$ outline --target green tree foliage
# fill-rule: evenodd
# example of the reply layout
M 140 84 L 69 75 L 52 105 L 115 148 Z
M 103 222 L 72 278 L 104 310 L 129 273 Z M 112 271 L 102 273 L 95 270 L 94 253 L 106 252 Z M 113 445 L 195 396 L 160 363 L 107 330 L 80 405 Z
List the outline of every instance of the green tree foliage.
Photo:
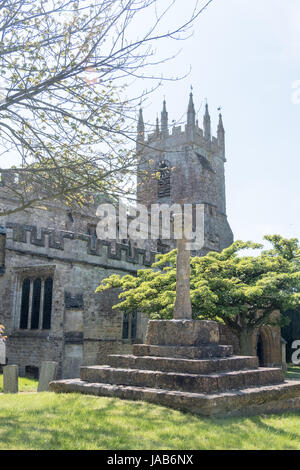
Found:
M 8 200 L 13 200 L 16 204 L 1 207 L 0 215 L 5 215 L 54 199 L 76 204 L 88 201 L 92 193 L 115 194 L 131 194 L 131 183 L 136 170 L 136 158 L 134 152 L 136 125 L 136 108 L 143 97 L 143 93 L 136 92 L 136 96 L 125 98 L 124 89 L 130 82 L 135 81 L 135 90 L 139 89 L 138 80 L 152 79 L 158 85 L 162 78 L 154 74 L 154 70 L 158 70 L 160 76 L 163 58 L 154 60 L 155 46 L 162 40 L 184 39 L 195 19 L 213 0 L 201 4 L 196 0 L 191 0 L 187 6 L 186 19 L 176 17 L 176 0 L 168 0 L 163 4 L 157 0 L 0 0 L 0 167 L 2 194 Z M 13 167 L 7 163 L 7 156 L 17 161 Z M 145 27 L 139 28 L 144 21 Z
M 276 309 L 283 311 L 300 306 L 300 268 L 298 258 L 300 252 L 298 239 L 285 239 L 277 235 L 264 237 L 272 245 L 271 249 L 261 251 L 259 255 L 242 255 L 243 250 L 262 249 L 262 245 L 250 242 L 237 241 L 220 253 L 210 252 L 205 256 L 191 258 L 191 298 L 194 318 L 208 319 L 223 322 L 238 336 L 242 354 L 252 354 L 252 336 L 255 330 L 264 325 L 284 324 L 286 317 L 274 318 L 271 313 Z M 138 271 L 137 276 L 127 275 L 123 277 L 113 275 L 103 280 L 96 292 L 101 292 L 111 288 L 121 288 L 120 302 L 113 307 L 129 312 L 138 309 L 153 319 L 172 318 L 175 300 L 176 276 L 176 249 L 164 255 L 158 255 L 158 259 L 150 269 Z

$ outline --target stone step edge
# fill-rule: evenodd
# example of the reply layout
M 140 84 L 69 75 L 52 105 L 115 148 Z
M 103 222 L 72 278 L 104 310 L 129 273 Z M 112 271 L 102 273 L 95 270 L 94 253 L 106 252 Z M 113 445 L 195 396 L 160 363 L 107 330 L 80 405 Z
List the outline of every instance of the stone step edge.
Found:
M 250 369 L 255 370 L 259 367 L 258 358 L 255 356 L 232 356 L 228 357 L 198 359 L 194 359 L 175 357 L 148 356 L 139 356 L 131 354 L 112 354 L 108 356 L 107 360 L 109 363 L 110 358 L 115 359 L 119 359 L 132 360 L 138 362 L 144 360 L 155 363 L 155 361 L 166 361 L 171 363 L 176 362 L 177 364 L 188 365 L 201 364 L 204 366 L 212 366 L 226 364 L 230 365 L 230 363 L 234 364 L 240 361 L 252 361 L 257 363 L 253 368 L 248 366 L 241 369 L 240 370 Z M 228 371 L 231 369 L 224 369 Z
M 267 385 L 283 383 L 284 379 L 283 373 L 281 368 L 268 368 L 241 370 L 226 372 L 203 374 L 195 374 L 176 372 L 170 372 L 135 369 L 131 368 L 113 367 L 100 365 L 98 366 L 82 366 L 80 369 L 80 379 L 92 383 L 107 383 L 119 385 L 128 385 L 189 392 L 204 393 L 216 393 L 227 390 L 247 387 L 252 386 Z
M 191 345 L 179 345 L 157 344 L 135 343 L 134 345 L 133 343 L 133 348 L 140 349 L 152 348 L 157 350 L 162 349 L 176 350 L 177 349 L 184 349 L 193 351 L 194 350 L 212 350 L 216 349 L 225 350 L 232 350 L 234 346 L 230 345 L 225 345 L 217 343 L 203 344 L 195 346 Z
M 221 358 L 225 358 L 233 356 L 233 347 L 230 345 L 218 345 L 220 344 L 212 345 L 190 346 L 158 345 L 154 345 L 142 344 L 136 343 L 138 344 L 133 344 L 133 353 L 137 356 L 145 356 L 168 357 L 188 359 L 200 359 Z
M 139 356 L 132 354 L 111 354 L 107 357 L 120 357 L 129 358 L 142 359 L 140 358 L 152 359 L 173 360 L 185 362 L 190 363 L 194 363 L 199 362 L 203 363 L 208 362 L 206 363 L 213 362 L 222 362 L 234 360 L 248 359 L 252 359 L 257 356 L 240 356 L 236 355 L 224 358 L 214 358 L 208 359 L 210 358 L 196 359 L 185 358 L 173 357 L 149 356 Z
M 112 367 L 108 365 L 98 365 L 94 366 L 81 366 L 79 370 L 87 370 L 102 371 L 119 372 L 135 373 L 146 374 L 152 375 L 157 374 L 165 375 L 175 377 L 173 376 L 194 377 L 201 377 L 206 378 L 210 377 L 214 378 L 227 376 L 240 374 L 255 373 L 259 374 L 261 372 L 277 372 L 279 371 L 283 373 L 282 369 L 279 367 L 260 367 L 256 369 L 243 369 L 231 371 L 218 372 L 214 372 L 202 374 L 197 374 L 177 372 L 168 372 L 157 370 L 149 370 L 129 368 L 122 368 Z
M 68 379 L 50 382 L 49 386 L 49 390 L 56 393 L 80 393 L 84 394 L 132 400 L 145 401 L 167 407 L 190 412 L 204 416 L 210 416 L 223 417 L 230 416 L 251 415 L 265 413 L 281 413 L 285 411 L 300 410 L 300 382 L 290 380 L 280 384 L 255 387 L 250 387 L 242 389 L 226 391 L 221 393 L 207 394 L 202 394 L 149 388 L 145 387 L 117 385 L 85 382 L 79 379 Z

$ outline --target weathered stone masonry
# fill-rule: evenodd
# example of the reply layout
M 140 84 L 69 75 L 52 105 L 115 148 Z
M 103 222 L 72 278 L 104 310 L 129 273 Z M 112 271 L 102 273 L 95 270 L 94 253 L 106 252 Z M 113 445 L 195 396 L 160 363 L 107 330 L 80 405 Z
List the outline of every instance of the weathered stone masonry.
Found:
M 106 364 L 108 355 L 130 353 L 134 342 L 144 342 L 147 323 L 147 318 L 137 314 L 137 322 L 132 330 L 133 320 L 129 319 L 125 329 L 123 312 L 111 309 L 117 301 L 116 290 L 95 295 L 95 289 L 103 279 L 114 273 L 119 274 L 134 273 L 153 264 L 155 252 L 165 252 L 174 247 L 174 240 L 141 240 L 126 244 L 98 240 L 95 235 L 96 219 L 96 206 L 73 211 L 54 202 L 50 202 L 43 208 L 18 212 L 0 219 L 0 321 L 6 326 L 8 364 L 18 364 L 21 374 L 38 370 L 42 361 L 57 361 L 59 365 L 59 377 L 70 378 L 79 376 L 79 365 Z M 138 200 L 149 208 L 154 203 L 171 205 L 181 200 L 187 203 L 201 206 L 204 219 L 203 233 L 204 245 L 201 251 L 193 254 L 202 255 L 212 250 L 219 251 L 233 243 L 233 235 L 226 216 L 225 175 L 225 133 L 221 113 L 216 137 L 212 136 L 210 115 L 206 104 L 202 130 L 197 122 L 192 93 L 190 94 L 186 128 L 169 126 L 167 108 L 164 100 L 160 126 L 158 120 L 153 134 L 146 136 L 142 110 L 139 114 L 137 133 L 138 182 L 137 191 Z M 266 328 L 260 332 L 262 355 L 264 365 L 280 363 L 280 330 Z M 52 287 L 51 328 L 44 328 L 44 308 L 47 283 Z M 221 328 L 221 344 L 233 344 L 237 354 L 236 340 Z M 0 186 L 0 207 L 14 208 L 14 201 L 6 200 Z M 28 328 L 20 328 L 21 324 L 27 324 Z M 134 329 L 134 341 L 130 335 Z M 159 179 L 152 175 L 159 173 Z M 26 280 L 27 290 L 23 288 Z
M 116 244 L 93 239 L 90 235 L 43 228 L 28 224 L 15 223 L 8 221 L 6 225 L 5 264 L 5 273 L 0 279 L 1 301 L 0 314 L 0 322 L 5 324 L 8 336 L 7 345 L 7 354 L 8 364 L 17 363 L 20 367 L 20 373 L 25 374 L 25 367 L 38 368 L 43 360 L 54 360 L 60 363 L 59 376 L 73 377 L 78 374 L 79 366 L 85 364 L 104 363 L 107 355 L 113 352 L 129 352 L 131 348 L 131 340 L 122 340 L 122 312 L 113 311 L 112 306 L 117 300 L 117 292 L 95 294 L 95 290 L 103 278 L 113 273 L 119 274 L 132 273 L 151 264 L 154 259 L 154 254 L 138 248 L 129 251 L 128 245 Z M 35 329 L 20 329 L 20 298 L 23 278 L 43 278 L 43 273 L 53 275 L 53 293 L 51 323 L 51 330 Z M 143 339 L 143 320 L 139 317 L 137 328 L 137 338 Z
M 204 214 L 204 246 L 197 254 L 202 255 L 212 250 L 219 252 L 233 243 L 233 235 L 227 219 L 226 210 L 225 177 L 225 133 L 221 113 L 217 131 L 217 137 L 212 136 L 210 118 L 207 104 L 203 121 L 203 129 L 199 128 L 194 106 L 192 93 L 191 92 L 188 107 L 186 127 L 173 126 L 170 133 L 168 122 L 168 114 L 165 100 L 161 117 L 161 126 L 156 125 L 156 131 L 146 137 L 142 110 L 140 110 L 138 125 L 138 131 L 137 152 L 139 165 L 137 196 L 140 202 L 149 207 L 153 204 L 166 204 L 170 206 L 181 201 L 185 203 L 201 206 Z M 163 242 L 171 248 L 175 247 L 174 240 L 167 240 Z

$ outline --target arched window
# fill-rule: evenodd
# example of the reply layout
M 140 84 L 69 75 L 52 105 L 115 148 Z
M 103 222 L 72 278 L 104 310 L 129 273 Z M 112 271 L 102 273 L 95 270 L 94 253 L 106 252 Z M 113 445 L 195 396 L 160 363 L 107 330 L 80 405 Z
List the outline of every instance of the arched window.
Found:
M 123 317 L 122 334 L 122 339 L 128 339 L 129 333 L 129 320 L 128 313 L 123 313 Z
M 52 302 L 53 282 L 53 278 L 48 278 L 45 280 L 44 289 L 44 296 L 43 315 L 43 319 L 42 328 L 45 329 L 50 329 L 51 327 L 51 320 Z
M 30 290 L 30 279 L 24 279 L 24 280 L 22 284 L 21 305 L 20 320 L 20 329 L 27 329 L 28 327 L 29 306 Z
M 158 192 L 158 196 L 159 198 L 166 197 L 170 196 L 170 169 L 167 161 L 164 160 L 159 163 L 158 171 L 159 171 Z
M 122 339 L 127 340 L 133 340 L 136 338 L 137 326 L 137 313 L 133 312 L 129 314 L 124 312 L 123 314 L 122 335 Z
M 52 298 L 53 294 L 53 278 L 49 277 L 45 278 L 41 277 L 35 278 L 25 278 L 22 283 L 20 315 L 19 329 L 30 329 L 34 330 L 41 329 L 51 329 Z
M 38 278 L 34 280 L 33 285 L 32 306 L 31 317 L 31 329 L 38 329 L 39 327 L 40 308 L 41 296 L 41 287 L 42 283 L 40 278 Z
M 131 315 L 131 339 L 135 339 L 136 338 L 137 322 L 137 316 L 136 312 L 133 312 Z

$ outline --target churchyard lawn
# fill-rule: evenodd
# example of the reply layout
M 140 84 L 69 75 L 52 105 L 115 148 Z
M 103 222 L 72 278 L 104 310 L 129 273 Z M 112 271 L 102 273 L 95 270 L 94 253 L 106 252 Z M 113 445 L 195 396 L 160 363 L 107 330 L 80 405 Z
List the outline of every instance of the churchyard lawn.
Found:
M 20 377 L 19 380 L 19 392 L 36 392 L 37 390 L 38 382 L 37 380 L 24 377 Z M 4 392 L 3 391 L 3 374 L 0 374 L 0 393 Z
M 209 450 L 228 449 L 287 450 L 300 449 L 300 412 L 276 415 L 219 419 L 203 418 L 147 403 L 124 401 L 118 399 L 71 394 L 33 393 L 37 385 L 35 381 L 27 379 L 19 379 L 19 389 L 25 392 L 13 395 L 0 395 L 0 449 L 33 449 L 37 450 L 74 449 L 92 449 L 137 450 L 146 449 L 153 450 L 168 449 L 172 450 L 191 449 L 205 449 Z M 293 367 L 288 370 L 289 378 L 300 378 L 300 368 Z
M 300 366 L 296 366 L 291 364 L 289 364 L 286 374 L 286 378 L 290 380 L 291 379 L 295 379 L 300 380 Z

